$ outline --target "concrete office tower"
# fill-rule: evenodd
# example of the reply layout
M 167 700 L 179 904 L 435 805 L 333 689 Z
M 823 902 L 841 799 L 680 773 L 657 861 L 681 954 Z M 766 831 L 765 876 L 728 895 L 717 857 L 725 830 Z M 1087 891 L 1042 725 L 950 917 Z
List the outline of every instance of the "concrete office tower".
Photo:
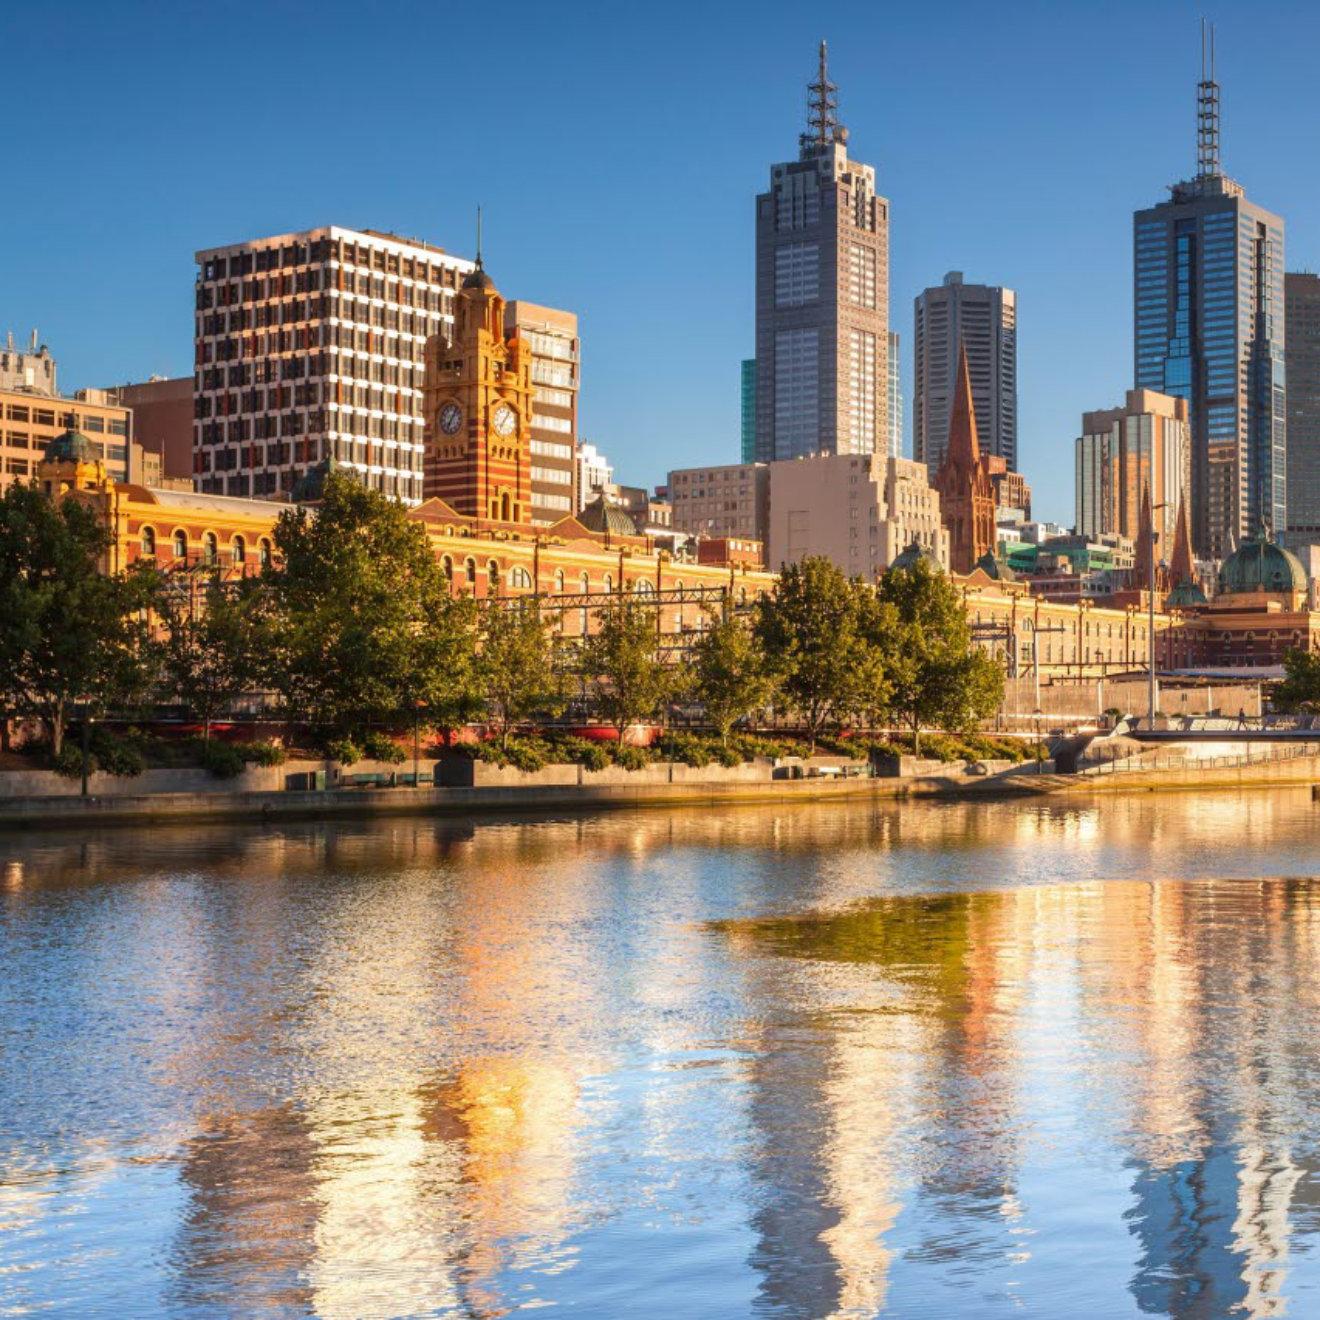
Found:
M 756 359 L 742 359 L 740 377 L 741 388 L 740 431 L 740 457 L 742 463 L 750 463 L 755 461 L 756 445 Z
M 925 289 L 914 301 L 914 334 L 915 379 L 913 403 L 914 458 L 925 462 L 932 476 L 939 471 L 949 436 L 960 351 L 966 349 L 978 435 L 983 452 L 1004 459 L 1008 471 L 1018 471 L 1017 439 L 1016 294 L 1008 288 L 965 283 L 962 272 L 947 273 L 941 286 Z
M 818 77 L 809 86 L 808 128 L 801 136 L 798 160 L 772 165 L 769 191 L 756 198 L 756 460 L 766 462 L 819 453 L 870 453 L 888 446 L 888 202 L 875 193 L 875 170 L 848 158 L 848 131 L 838 123 L 836 87 L 828 80 L 825 43 L 821 43 Z
M 1285 274 L 1287 401 L 1287 540 L 1290 549 L 1307 544 L 1320 544 L 1320 276 L 1308 272 Z
M 611 494 L 615 491 L 613 466 L 608 459 L 593 443 L 580 441 L 577 446 L 575 460 L 575 497 L 578 507 L 573 511 L 578 513 L 602 493 Z
M 195 471 L 198 488 L 209 493 L 263 497 L 289 491 L 310 468 L 330 460 L 373 488 L 414 504 L 422 499 L 424 346 L 430 335 L 452 333 L 456 287 L 475 266 L 424 243 L 384 233 L 328 226 L 197 252 L 195 355 L 196 378 Z
M 1131 390 L 1123 407 L 1083 413 L 1081 434 L 1075 442 L 1076 528 L 1080 535 L 1092 537 L 1114 534 L 1136 539 L 1140 533 L 1143 492 L 1150 491 L 1155 505 L 1164 505 L 1156 520 L 1160 547 L 1171 547 L 1179 515 L 1187 498 L 1191 468 L 1191 446 L 1187 399 L 1144 390 Z
M 531 511 L 533 524 L 549 525 L 576 512 L 575 488 L 580 360 L 577 318 L 573 313 L 514 300 L 505 307 L 505 330 L 530 344 L 533 391 L 531 423 Z
M 1286 419 L 1283 219 L 1248 201 L 1242 186 L 1221 173 L 1219 154 L 1219 88 L 1213 77 L 1213 46 L 1198 89 L 1198 170 L 1194 179 L 1173 185 L 1170 199 L 1134 215 L 1135 385 L 1188 400 L 1192 440 L 1191 483 L 1192 536 L 1198 556 L 1221 558 L 1251 533 L 1263 515 L 1276 530 L 1286 527 Z
M 767 533 L 769 490 L 769 470 L 765 464 L 739 464 L 674 470 L 670 472 L 666 489 L 673 509 L 673 525 L 678 531 L 702 537 L 727 537 L 764 540 Z
M 194 473 L 194 377 L 168 378 L 156 376 L 146 382 L 118 385 L 107 391 L 113 401 L 132 410 L 134 421 L 134 436 L 146 454 L 153 454 L 159 460 L 161 477 L 171 482 L 192 484 Z
M 899 458 L 903 457 L 903 405 L 900 372 L 900 335 L 890 330 L 888 339 L 888 456 Z
M 818 456 L 769 464 L 769 511 L 766 565 L 773 571 L 808 556 L 824 556 L 848 574 L 873 581 L 914 541 L 934 555 L 944 569 L 949 567 L 950 539 L 942 521 L 940 497 L 929 483 L 925 465 L 877 452 L 871 455 Z
M 25 348 L 16 347 L 13 331 L 8 332 L 5 344 L 0 346 L 0 390 L 26 391 L 53 396 L 57 394 L 57 366 L 46 345 L 39 345 L 37 331 L 33 329 L 29 346 Z

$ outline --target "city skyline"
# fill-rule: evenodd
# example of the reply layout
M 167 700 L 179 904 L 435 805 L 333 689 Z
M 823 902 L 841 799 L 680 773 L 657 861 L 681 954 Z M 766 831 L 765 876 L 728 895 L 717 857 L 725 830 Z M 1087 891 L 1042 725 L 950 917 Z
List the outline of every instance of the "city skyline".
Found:
M 953 268 L 1020 294 L 1020 460 L 1043 516 L 1071 522 L 1072 445 L 1080 412 L 1110 404 L 1132 386 L 1130 214 L 1194 167 L 1197 16 L 1190 9 L 1152 15 L 1125 5 L 1102 25 L 1061 14 L 1040 30 L 1025 7 L 992 22 L 959 7 L 964 41 L 937 67 L 915 57 L 937 33 L 932 20 L 848 11 L 753 27 L 741 11 L 713 16 L 682 13 L 664 35 L 626 26 L 604 35 L 588 15 L 543 31 L 529 10 L 502 67 L 519 94 L 481 111 L 505 147 L 513 131 L 522 150 L 450 185 L 442 162 L 416 157 L 417 140 L 372 117 L 341 126 L 338 170 L 212 138 L 210 110 L 186 93 L 187 55 L 206 25 L 188 16 L 121 27 L 90 8 L 63 7 L 80 36 L 61 62 L 74 88 L 55 105 L 23 51 L 50 34 L 27 17 L 6 17 L 0 28 L 15 54 L 14 102 L 42 105 L 44 133 L 20 140 L 12 176 L 29 182 L 0 265 L 8 294 L 3 321 L 21 335 L 38 324 L 70 389 L 188 371 L 193 251 L 322 224 L 391 228 L 471 257 L 474 204 L 486 203 L 488 264 L 510 296 L 579 312 L 584 362 L 580 433 L 606 450 L 624 477 L 653 484 L 672 466 L 738 459 L 737 364 L 753 350 L 754 197 L 800 131 L 817 41 L 825 36 L 853 149 L 877 168 L 876 189 L 892 203 L 890 320 L 901 328 L 912 296 Z M 1217 11 L 1226 167 L 1288 220 L 1290 269 L 1314 265 L 1320 192 L 1295 166 L 1314 112 L 1299 96 L 1306 34 L 1320 27 L 1300 6 L 1273 6 L 1300 39 L 1280 52 L 1246 21 L 1242 5 Z M 1082 36 L 1091 60 L 1122 57 L 1133 87 L 1125 96 L 1084 102 L 1073 94 L 1076 73 L 1048 55 Z M 710 119 L 683 95 L 683 83 L 728 69 L 736 57 L 742 78 L 706 153 L 695 147 L 696 124 Z M 153 80 L 126 78 L 113 104 L 94 114 L 76 74 L 112 61 L 153 71 Z M 396 122 L 441 123 L 427 80 L 391 84 Z M 993 58 L 1006 61 L 993 124 L 976 111 L 967 71 Z M 579 132 L 589 126 L 602 153 L 647 160 L 635 179 L 583 167 Z M 298 30 L 295 61 L 322 58 L 349 27 L 333 6 L 316 32 Z M 544 53 L 573 45 L 592 74 L 579 88 L 556 85 Z M 675 206 L 641 205 L 661 175 L 674 195 L 702 201 L 700 225 L 678 224 Z M 171 191 L 161 190 L 161 154 L 210 143 L 208 164 L 170 170 Z M 424 40 L 438 19 L 388 10 L 381 20 Z M 455 60 L 445 101 L 459 104 L 475 76 Z M 445 38 L 457 47 L 480 38 L 480 29 L 446 22 Z M 554 113 L 532 117 L 518 108 L 553 88 Z M 88 193 L 118 222 L 89 227 Z M 697 265 L 711 280 L 698 288 L 676 275 Z M 911 344 L 904 344 L 903 393 L 911 398 Z M 1144 14 L 1140 50 L 1128 40 L 1137 12 Z M 654 390 L 656 364 L 680 387 Z M 272 36 L 295 23 L 291 15 L 267 19 Z M 126 157 L 121 143 L 129 132 L 147 147 Z M 133 297 L 125 298 L 123 265 L 135 269 Z M 918 94 L 948 86 L 945 104 Z M 258 74 L 240 70 L 237 94 Z

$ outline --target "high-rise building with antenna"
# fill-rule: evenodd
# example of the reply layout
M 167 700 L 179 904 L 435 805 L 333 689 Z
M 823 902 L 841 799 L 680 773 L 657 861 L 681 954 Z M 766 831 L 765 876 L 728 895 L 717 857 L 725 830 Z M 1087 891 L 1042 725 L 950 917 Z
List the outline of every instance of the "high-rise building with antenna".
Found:
M 755 459 L 764 462 L 820 453 L 869 453 L 889 448 L 890 404 L 888 309 L 888 201 L 875 193 L 875 170 L 848 157 L 848 130 L 839 123 L 837 88 L 828 77 L 825 42 L 820 43 L 818 71 L 808 87 L 807 130 L 800 135 L 798 160 L 772 165 L 769 190 L 757 197 Z
M 1222 558 L 1263 520 L 1279 531 L 1286 525 L 1286 418 L 1284 290 L 1284 221 L 1247 199 L 1243 186 L 1223 174 L 1220 159 L 1220 94 L 1215 75 L 1214 34 L 1202 27 L 1202 73 L 1197 95 L 1197 171 L 1194 178 L 1172 185 L 1170 199 L 1134 215 L 1135 386 L 1188 400 L 1192 441 L 1191 486 L 1192 532 L 1198 554 Z

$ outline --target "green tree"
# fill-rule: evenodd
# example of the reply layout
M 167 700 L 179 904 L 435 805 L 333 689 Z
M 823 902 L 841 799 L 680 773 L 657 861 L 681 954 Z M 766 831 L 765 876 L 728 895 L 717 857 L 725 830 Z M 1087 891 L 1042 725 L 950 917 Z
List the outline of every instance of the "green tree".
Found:
M 1320 704 L 1320 655 L 1296 649 L 1292 649 L 1285 654 L 1282 661 L 1286 677 L 1273 689 L 1272 698 L 1273 704 L 1281 711 L 1294 712 L 1305 709 L 1312 709 Z
M 470 697 L 472 634 L 472 609 L 450 598 L 447 579 L 432 553 L 424 527 L 408 517 L 404 506 L 340 473 L 329 474 L 320 507 L 285 510 L 273 533 L 283 557 L 283 566 L 267 573 L 273 608 L 272 678 L 292 718 L 306 724 L 323 741 L 346 738 L 376 723 L 392 723 L 424 702 L 433 715 L 459 707 Z
M 554 658 L 553 626 L 543 618 L 536 602 L 529 597 L 488 604 L 481 622 L 480 687 L 500 734 L 501 747 L 507 749 L 512 728 L 540 712 L 552 713 L 562 707 L 563 701 Z
M 810 557 L 784 567 L 774 592 L 759 601 L 753 633 L 775 676 L 780 694 L 806 724 L 810 753 L 827 726 L 840 724 L 851 714 L 883 709 L 889 696 L 884 649 L 877 642 L 875 597 L 870 587 L 849 578 L 825 557 Z
M 620 747 L 627 727 L 655 716 L 665 702 L 677 692 L 680 683 L 660 654 L 656 612 L 627 597 L 605 607 L 600 613 L 598 631 L 586 641 L 582 656 L 583 671 L 596 681 L 596 700 L 599 711 L 618 731 Z
M 95 508 L 73 496 L 54 501 L 35 485 L 19 483 L 0 496 L 0 690 L 12 712 L 40 720 L 47 728 L 53 756 L 61 753 L 68 722 L 78 706 L 93 718 L 112 707 L 136 700 L 145 692 L 147 678 L 145 613 L 154 583 L 154 573 L 145 569 L 122 572 L 104 572 L 111 538 Z
M 888 647 L 891 690 L 888 709 L 913 733 L 914 753 L 918 753 L 922 726 L 969 734 L 1002 705 L 1004 678 L 1002 667 L 974 644 L 964 603 L 951 579 L 920 560 L 909 569 L 891 569 L 879 583 L 878 600 L 893 607 L 893 630 Z
M 693 650 L 693 677 L 697 697 L 725 746 L 734 722 L 770 701 L 774 684 L 753 632 L 746 622 L 733 615 L 718 620 L 701 635 Z
M 165 633 L 156 646 L 163 690 L 184 703 L 194 717 L 203 723 L 204 743 L 209 743 L 211 726 L 233 700 L 250 689 L 263 678 L 268 639 L 266 595 L 261 585 L 248 578 L 229 587 L 213 576 L 199 592 L 181 592 L 175 583 L 163 581 L 154 602 Z

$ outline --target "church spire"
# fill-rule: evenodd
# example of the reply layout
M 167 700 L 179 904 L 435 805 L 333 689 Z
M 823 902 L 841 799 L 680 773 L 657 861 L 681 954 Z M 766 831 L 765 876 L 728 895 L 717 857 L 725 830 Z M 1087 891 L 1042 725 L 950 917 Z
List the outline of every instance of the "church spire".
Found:
M 1180 496 L 1178 505 L 1170 567 L 1171 578 L 1175 585 L 1185 582 L 1189 584 L 1194 583 L 1194 567 L 1189 518 L 1186 500 Z
M 965 343 L 960 345 L 959 365 L 951 414 L 947 456 L 974 467 L 980 460 L 979 441 L 970 378 L 970 373 Z

